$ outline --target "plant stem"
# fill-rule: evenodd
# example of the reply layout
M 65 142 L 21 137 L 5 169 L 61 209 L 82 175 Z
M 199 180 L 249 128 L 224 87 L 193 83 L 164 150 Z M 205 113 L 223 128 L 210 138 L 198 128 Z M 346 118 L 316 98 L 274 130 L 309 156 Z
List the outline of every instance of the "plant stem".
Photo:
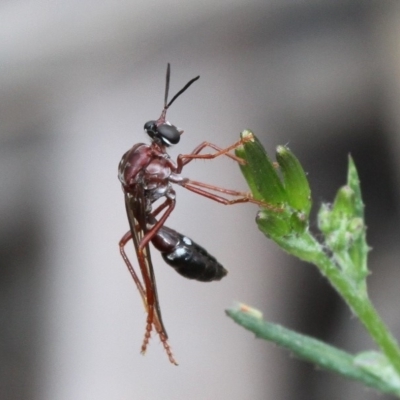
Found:
M 358 380 L 369 386 L 386 393 L 390 393 L 400 397 L 400 391 L 398 386 L 392 384 L 391 380 L 385 380 L 371 373 L 356 363 L 354 356 L 318 340 L 295 332 L 276 324 L 271 323 L 263 320 L 261 314 L 257 315 L 256 310 L 242 304 L 239 305 L 226 310 L 227 315 L 231 317 L 234 321 L 254 333 L 257 337 L 274 342 L 280 346 L 289 350 L 297 357 L 310 362 L 318 366 L 337 373 L 347 378 Z
M 400 349 L 396 340 L 391 334 L 387 327 L 378 314 L 368 297 L 363 286 L 360 290 L 348 279 L 344 275 L 341 271 L 327 255 L 320 248 L 320 251 L 314 251 L 308 254 L 306 261 L 310 261 L 314 263 L 327 278 L 343 298 L 357 317 L 358 317 L 399 375 L 400 377 Z M 307 242 L 315 242 L 315 246 L 322 247 L 308 232 L 303 235 L 308 235 Z

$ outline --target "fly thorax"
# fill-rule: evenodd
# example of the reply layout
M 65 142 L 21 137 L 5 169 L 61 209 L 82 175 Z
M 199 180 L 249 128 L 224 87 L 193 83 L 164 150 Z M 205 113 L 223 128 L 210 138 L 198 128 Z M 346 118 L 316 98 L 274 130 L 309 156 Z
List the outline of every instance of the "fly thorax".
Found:
M 170 185 L 168 182 L 160 184 L 149 184 L 145 185 L 146 195 L 150 200 L 152 204 L 153 203 L 159 199 L 168 196 L 168 195 L 170 191 Z
M 146 180 L 157 180 L 155 181 L 167 180 L 171 174 L 171 170 L 170 168 L 166 163 L 164 159 L 155 159 L 147 165 L 145 170 Z

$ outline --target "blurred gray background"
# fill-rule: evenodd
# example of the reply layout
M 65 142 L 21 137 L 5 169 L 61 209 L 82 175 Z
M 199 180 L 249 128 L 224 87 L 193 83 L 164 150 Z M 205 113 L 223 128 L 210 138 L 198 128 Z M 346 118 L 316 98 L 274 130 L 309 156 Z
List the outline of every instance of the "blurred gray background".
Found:
M 155 254 L 154 260 L 163 315 L 179 368 L 170 365 L 157 337 L 152 340 L 145 358 L 139 354 L 146 319 L 141 301 L 118 250 L 118 241 L 128 228 L 121 189 L 117 177 L 117 165 L 123 153 L 135 143 L 146 140 L 142 124 L 158 117 L 162 109 L 166 63 L 172 63 L 171 94 L 197 74 L 202 76 L 169 110 L 169 120 L 185 130 L 181 143 L 170 151 L 173 156 L 189 152 L 204 139 L 225 147 L 236 141 L 242 128 L 253 129 L 272 155 L 277 144 L 288 144 L 303 163 L 312 185 L 315 210 L 322 201 L 331 201 L 338 187 L 345 182 L 348 152 L 352 153 L 360 172 L 371 247 L 369 283 L 372 299 L 394 333 L 400 336 L 399 285 L 399 206 L 400 4 L 396 2 L 332 2 L 234 1 L 168 2 L 63 1 L 4 1 L 0 6 L 0 352 L 0 399 L 44 399 L 48 400 L 161 399 L 374 399 L 378 394 L 294 359 L 282 350 L 258 340 L 225 317 L 223 310 L 237 300 L 259 308 L 266 318 L 320 338 L 353 352 L 374 347 L 356 320 L 314 267 L 300 263 L 280 251 L 259 232 L 254 223 L 257 207 L 250 205 L 225 207 L 178 188 L 177 206 L 168 223 L 203 245 L 229 269 L 229 276 L 219 283 L 204 284 L 182 279 Z M 246 188 L 235 162 L 222 160 L 192 162 L 183 175 L 234 189 Z

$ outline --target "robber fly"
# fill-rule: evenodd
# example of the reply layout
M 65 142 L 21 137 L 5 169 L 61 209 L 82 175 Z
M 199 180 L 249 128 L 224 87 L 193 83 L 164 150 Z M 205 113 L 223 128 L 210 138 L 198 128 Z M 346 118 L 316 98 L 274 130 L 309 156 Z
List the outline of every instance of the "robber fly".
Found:
M 186 278 L 207 282 L 222 279 L 228 271 L 211 255 L 202 247 L 189 238 L 163 225 L 175 207 L 176 197 L 173 184 L 179 185 L 191 191 L 223 204 L 231 204 L 247 202 L 262 204 L 246 193 L 222 188 L 181 177 L 182 168 L 194 159 L 213 159 L 223 154 L 240 163 L 244 161 L 229 152 L 241 144 L 240 140 L 228 148 L 223 149 L 209 142 L 203 142 L 187 155 L 179 155 L 175 163 L 167 153 L 167 148 L 178 143 L 183 132 L 166 120 L 167 110 L 176 99 L 197 80 L 199 76 L 192 79 L 168 102 L 170 75 L 170 65 L 167 66 L 164 106 L 160 118 L 145 123 L 144 130 L 150 138 L 151 144 L 138 143 L 124 154 L 119 164 L 118 175 L 125 197 L 125 203 L 130 229 L 119 242 L 120 252 L 136 285 L 144 304 L 147 315 L 146 327 L 141 352 L 145 353 L 153 327 L 158 334 L 169 358 L 170 362 L 177 365 L 168 342 L 168 336 L 162 319 L 157 290 L 155 276 L 149 246 L 150 241 L 161 254 L 165 262 Z M 140 270 L 141 278 L 135 271 L 125 252 L 124 248 L 131 238 L 134 244 Z M 216 150 L 211 154 L 198 154 L 206 147 Z M 232 196 L 231 200 L 212 192 L 217 192 Z M 156 202 L 161 204 L 154 208 Z

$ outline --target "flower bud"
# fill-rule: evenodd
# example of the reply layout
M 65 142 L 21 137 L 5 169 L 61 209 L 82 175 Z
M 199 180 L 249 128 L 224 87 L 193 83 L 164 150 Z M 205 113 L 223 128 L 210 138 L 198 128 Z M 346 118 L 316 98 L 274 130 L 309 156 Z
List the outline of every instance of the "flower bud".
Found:
M 311 190 L 305 173 L 300 163 L 293 153 L 285 146 L 278 146 L 276 152 L 276 156 L 281 172 L 282 172 L 283 184 L 286 191 L 287 201 L 292 208 L 305 214 L 308 216 L 311 209 L 312 202 L 311 201 Z

